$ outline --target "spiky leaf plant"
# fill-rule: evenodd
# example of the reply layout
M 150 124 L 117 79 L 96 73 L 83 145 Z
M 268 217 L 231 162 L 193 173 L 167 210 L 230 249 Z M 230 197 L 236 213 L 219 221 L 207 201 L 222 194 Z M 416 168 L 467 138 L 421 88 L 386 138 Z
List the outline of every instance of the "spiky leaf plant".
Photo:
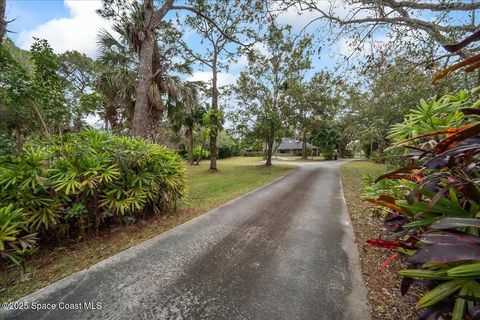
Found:
M 103 225 L 118 221 L 133 222 L 138 215 L 161 212 L 173 205 L 185 192 L 184 163 L 177 154 L 161 146 L 147 142 L 143 139 L 119 136 L 107 131 L 87 130 L 77 133 L 73 133 L 43 141 L 28 141 L 21 155 L 8 157 L 0 165 L 0 207 L 5 206 L 14 212 L 16 217 L 23 217 L 21 228 L 27 233 L 38 233 L 41 240 L 48 239 L 54 240 L 73 235 L 85 237 L 93 228 L 97 231 Z M 11 220 L 4 211 L 0 211 L 5 217 L 4 221 L 0 215 L 0 230 L 10 230 Z M 5 257 L 7 252 L 6 246 L 0 244 L 0 252 Z M 15 243 L 20 241 L 8 234 L 5 239 Z

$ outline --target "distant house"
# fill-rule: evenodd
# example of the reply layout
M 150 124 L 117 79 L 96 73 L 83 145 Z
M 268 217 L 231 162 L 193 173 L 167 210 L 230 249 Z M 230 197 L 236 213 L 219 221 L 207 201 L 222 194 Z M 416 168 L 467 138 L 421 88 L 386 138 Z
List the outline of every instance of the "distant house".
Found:
M 287 138 L 283 138 L 278 146 L 275 150 L 274 155 L 279 156 L 301 156 L 302 152 L 302 141 Z M 319 148 L 307 142 L 307 155 L 311 155 L 313 150 L 313 155 L 319 156 Z

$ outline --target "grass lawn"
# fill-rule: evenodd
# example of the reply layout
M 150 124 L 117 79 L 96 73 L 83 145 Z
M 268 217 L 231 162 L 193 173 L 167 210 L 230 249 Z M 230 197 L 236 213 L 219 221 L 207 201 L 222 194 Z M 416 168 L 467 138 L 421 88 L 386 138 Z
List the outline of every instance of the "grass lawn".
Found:
M 418 315 L 414 307 L 417 297 L 410 293 L 402 298 L 399 287 L 402 278 L 397 274 L 399 270 L 404 269 L 405 265 L 400 261 L 396 261 L 383 270 L 380 266 L 385 259 L 391 256 L 392 252 L 387 250 L 372 247 L 366 244 L 366 240 L 379 237 L 384 229 L 383 216 L 370 205 L 361 200 L 363 185 L 362 176 L 366 174 L 375 177 L 394 169 L 382 164 L 378 164 L 368 161 L 351 161 L 342 165 L 341 174 L 345 197 L 354 230 L 362 268 L 362 273 L 369 292 L 368 297 L 372 312 L 372 319 L 392 319 L 396 320 L 417 319 Z
M 179 209 L 201 208 L 206 209 L 211 209 L 231 199 L 241 195 L 263 185 L 268 182 L 284 174 L 293 167 L 284 165 L 275 165 L 269 169 L 260 163 L 261 158 L 253 157 L 236 157 L 218 161 L 217 166 L 220 172 L 214 173 L 208 171 L 209 161 L 202 161 L 199 166 L 189 166 L 187 170 L 189 190 L 188 196 L 181 200 L 178 205 Z
M 11 301 L 21 297 L 75 272 L 86 268 L 115 254 L 164 232 L 230 200 L 255 189 L 291 171 L 294 167 L 283 165 L 275 165 L 269 168 L 261 165 L 258 158 L 236 157 L 218 161 L 219 172 L 213 173 L 208 171 L 208 161 L 204 161 L 198 166 L 188 166 L 187 171 L 187 177 L 189 189 L 188 195 L 178 203 L 177 211 L 167 213 L 159 217 L 152 217 L 144 221 L 138 221 L 134 225 L 113 227 L 102 231 L 99 236 L 79 243 L 70 243 L 52 248 L 43 248 L 26 261 L 23 272 L 19 267 L 0 274 L 0 302 Z
M 308 156 L 308 158 L 306 159 L 302 159 L 301 156 L 283 156 L 279 155 L 278 157 L 276 156 L 272 156 L 272 160 L 291 161 L 322 161 L 324 160 L 323 156 Z

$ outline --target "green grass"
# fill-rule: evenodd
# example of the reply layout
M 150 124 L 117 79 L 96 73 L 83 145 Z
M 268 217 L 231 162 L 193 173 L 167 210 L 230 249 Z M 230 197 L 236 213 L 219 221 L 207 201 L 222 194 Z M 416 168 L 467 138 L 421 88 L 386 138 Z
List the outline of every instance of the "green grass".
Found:
M 90 266 L 113 255 L 151 238 L 200 215 L 205 212 L 243 194 L 253 190 L 291 171 L 295 167 L 284 165 L 275 165 L 269 168 L 262 165 L 259 158 L 249 158 L 237 157 L 217 161 L 219 172 L 208 172 L 209 161 L 204 161 L 198 166 L 187 166 L 187 180 L 189 188 L 189 194 L 178 203 L 177 210 L 160 216 L 150 218 L 145 221 L 138 221 L 134 225 L 113 227 L 102 232 L 98 236 L 82 242 L 72 243 L 48 249 L 43 248 L 25 263 L 25 272 L 20 268 L 14 268 L 0 274 L 0 302 L 12 301 L 41 288 L 51 283 Z
M 361 179 L 363 175 L 369 175 L 375 178 L 389 171 L 389 169 L 393 169 L 391 167 L 385 164 L 378 164 L 371 161 L 363 160 L 358 160 L 356 161 L 351 161 L 346 163 L 341 166 L 342 178 L 344 182 L 348 181 L 353 180 L 353 185 L 360 186 L 362 181 Z
M 180 209 L 199 208 L 210 209 L 263 185 L 268 182 L 287 173 L 293 167 L 285 165 L 275 165 L 271 167 L 267 167 L 261 164 L 260 158 L 254 157 L 236 157 L 217 161 L 218 172 L 210 172 L 207 170 L 209 166 L 209 161 L 202 161 L 199 166 L 188 166 L 187 171 L 189 189 L 187 197 L 181 200 L 178 205 Z
M 341 175 L 344 192 L 345 197 L 351 218 L 355 221 L 359 221 L 366 220 L 368 215 L 367 214 L 370 210 L 369 205 L 361 200 L 363 192 L 364 185 L 362 177 L 365 175 L 369 175 L 375 178 L 389 171 L 389 166 L 384 164 L 379 164 L 366 160 L 359 160 L 347 162 L 341 166 Z

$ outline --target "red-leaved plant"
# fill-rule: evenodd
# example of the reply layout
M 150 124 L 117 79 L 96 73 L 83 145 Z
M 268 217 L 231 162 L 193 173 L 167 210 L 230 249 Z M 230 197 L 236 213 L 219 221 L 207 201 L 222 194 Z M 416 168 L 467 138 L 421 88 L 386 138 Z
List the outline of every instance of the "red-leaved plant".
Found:
M 396 141 L 392 147 L 406 150 L 405 158 L 410 165 L 381 176 L 375 182 L 379 184 L 383 181 L 396 181 L 409 186 L 409 190 L 400 194 L 391 191 L 392 184 L 382 184 L 388 188 L 375 190 L 377 196 L 365 200 L 384 208 L 388 212 L 385 226 L 390 235 L 384 239 L 372 239 L 367 242 L 374 246 L 397 251 L 392 256 L 382 263 L 382 268 L 396 259 L 398 254 L 405 256 L 410 268 L 399 272 L 404 277 L 401 286 L 401 293 L 406 294 L 412 285 L 426 286 L 428 290 L 417 302 L 418 306 L 425 309 L 420 319 L 434 319 L 451 316 L 453 320 L 470 319 L 480 319 L 480 239 L 479 235 L 480 221 L 479 217 L 480 205 L 480 101 L 477 89 L 470 92 L 462 92 L 458 95 L 448 95 L 428 102 L 422 101 L 418 109 L 408 116 L 403 123 L 393 127 L 390 138 Z M 457 64 L 439 74 L 434 81 L 438 81 L 454 70 L 459 68 Z M 462 65 L 473 69 L 470 59 Z M 463 46 L 460 44 L 450 50 L 460 50 Z M 480 59 L 476 56 L 476 65 Z

